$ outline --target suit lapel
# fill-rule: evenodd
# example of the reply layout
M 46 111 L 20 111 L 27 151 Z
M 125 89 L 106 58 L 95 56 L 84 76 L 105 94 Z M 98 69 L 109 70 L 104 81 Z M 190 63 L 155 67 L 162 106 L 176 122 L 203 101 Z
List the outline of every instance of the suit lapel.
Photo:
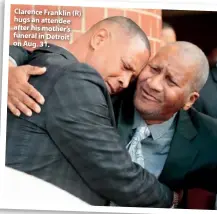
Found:
M 166 161 L 162 172 L 159 179 L 163 182 L 167 184 L 172 187 L 177 187 L 177 185 L 181 185 L 180 180 L 182 180 L 184 177 L 186 173 L 191 167 L 193 163 L 198 152 L 197 148 L 193 142 L 193 140 L 196 136 L 197 134 L 197 130 L 196 130 L 188 113 L 184 111 L 180 111 L 177 119 L 176 130 L 173 137 L 170 150 Z

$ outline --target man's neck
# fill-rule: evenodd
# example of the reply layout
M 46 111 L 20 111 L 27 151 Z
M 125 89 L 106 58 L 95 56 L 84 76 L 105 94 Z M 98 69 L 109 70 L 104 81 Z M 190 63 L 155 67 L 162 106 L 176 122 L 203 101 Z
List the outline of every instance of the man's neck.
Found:
M 75 41 L 72 45 L 70 49 L 70 51 L 74 56 L 75 57 L 76 57 L 79 62 L 84 63 L 86 62 L 87 51 L 87 47 L 83 39 L 83 42 L 82 39 L 79 39 Z
M 145 116 L 142 116 L 143 120 L 145 121 L 147 125 L 159 124 L 163 123 L 167 121 L 171 118 L 172 118 L 175 113 L 171 114 L 170 114 L 164 117 L 163 119 L 159 120 L 156 119 L 154 120 L 147 119 Z
M 160 124 L 166 121 L 167 120 L 145 120 L 143 117 L 144 121 L 148 124 L 146 125 Z

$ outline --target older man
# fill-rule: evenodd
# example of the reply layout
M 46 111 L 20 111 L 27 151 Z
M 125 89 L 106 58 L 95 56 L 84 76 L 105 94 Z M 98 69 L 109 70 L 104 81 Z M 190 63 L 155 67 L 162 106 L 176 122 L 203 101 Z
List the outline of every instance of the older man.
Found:
M 110 94 L 117 93 L 128 86 L 129 82 L 137 76 L 147 63 L 150 55 L 149 43 L 145 34 L 132 20 L 122 17 L 111 17 L 96 24 L 91 29 L 72 44 L 71 53 L 59 47 L 52 45 L 35 50 L 30 56 L 28 63 L 35 66 L 47 66 L 47 71 L 45 75 L 30 78 L 30 83 L 45 96 L 46 101 L 40 114 L 16 117 L 9 112 L 7 124 L 7 142 L 6 165 L 35 176 L 54 184 L 93 205 L 105 205 L 112 201 L 119 205 L 126 206 L 140 206 L 167 207 L 171 206 L 173 197 L 171 191 L 165 186 L 159 183 L 155 176 L 149 173 L 137 164 L 133 163 L 127 151 L 122 145 L 116 130 L 116 126 Z M 24 104 L 29 102 L 28 94 L 34 95 L 35 89 L 27 87 L 27 92 L 22 88 L 24 84 L 18 84 L 27 77 L 19 73 L 14 85 L 11 81 L 17 70 L 13 69 L 9 71 L 9 107 L 13 110 L 13 105 L 25 112 Z M 15 91 L 11 90 L 14 86 L 19 88 Z M 22 99 L 26 102 L 21 103 Z
M 135 87 L 130 87 L 127 92 L 122 95 L 121 108 L 118 113 L 119 114 L 118 125 L 120 135 L 128 148 L 133 160 L 155 175 L 162 182 L 166 184 L 173 189 L 202 188 L 212 192 L 217 192 L 217 158 L 216 154 L 217 148 L 217 134 L 216 136 L 217 121 L 191 108 L 199 96 L 199 92 L 204 85 L 207 79 L 209 70 L 208 62 L 203 52 L 196 46 L 190 43 L 184 42 L 176 42 L 162 48 L 150 62 L 144 70 L 139 76 L 137 83 Z

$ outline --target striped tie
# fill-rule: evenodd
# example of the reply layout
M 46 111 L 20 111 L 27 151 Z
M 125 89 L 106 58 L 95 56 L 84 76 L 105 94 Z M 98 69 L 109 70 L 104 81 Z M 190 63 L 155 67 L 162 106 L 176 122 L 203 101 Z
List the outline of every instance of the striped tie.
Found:
M 150 132 L 147 126 L 142 126 L 137 128 L 135 133 L 132 139 L 129 143 L 126 148 L 127 148 L 133 162 L 137 163 L 143 167 L 144 169 L 144 158 L 142 152 L 142 148 L 141 141 L 146 138 L 150 135 Z M 113 202 L 112 203 L 111 201 L 110 206 L 118 206 Z
M 135 133 L 132 139 L 129 143 L 126 148 L 127 148 L 130 155 L 132 159 L 132 161 L 140 165 L 144 168 L 144 157 L 142 153 L 142 148 L 141 141 L 149 136 L 150 136 L 150 129 L 149 131 L 148 126 L 141 126 L 137 128 Z

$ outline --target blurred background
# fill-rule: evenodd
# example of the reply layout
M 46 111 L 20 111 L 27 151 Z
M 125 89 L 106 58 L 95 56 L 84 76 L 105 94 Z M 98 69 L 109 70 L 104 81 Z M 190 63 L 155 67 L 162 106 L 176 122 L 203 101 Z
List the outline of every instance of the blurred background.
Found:
M 210 63 L 212 68 L 217 61 L 217 33 L 215 25 L 217 22 L 217 11 L 196 11 L 174 10 L 162 10 L 162 20 L 172 26 L 176 34 L 176 40 L 182 40 L 191 42 L 200 47 L 205 53 L 208 57 Z

